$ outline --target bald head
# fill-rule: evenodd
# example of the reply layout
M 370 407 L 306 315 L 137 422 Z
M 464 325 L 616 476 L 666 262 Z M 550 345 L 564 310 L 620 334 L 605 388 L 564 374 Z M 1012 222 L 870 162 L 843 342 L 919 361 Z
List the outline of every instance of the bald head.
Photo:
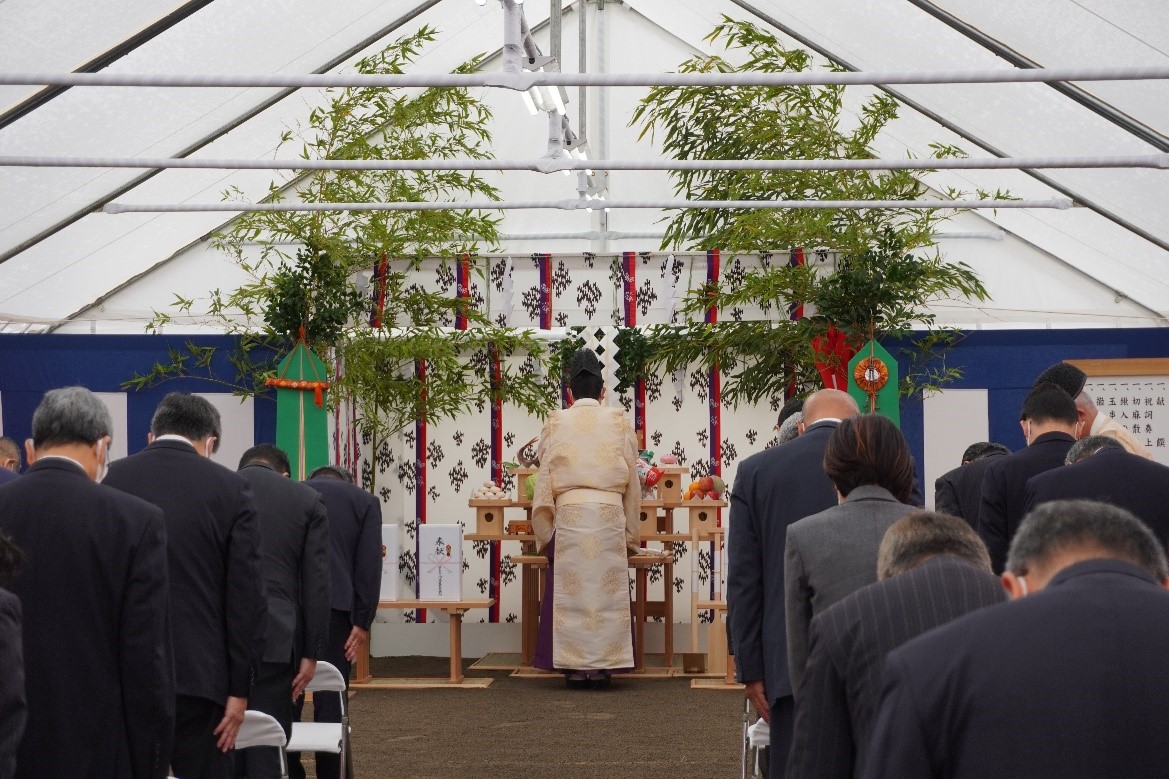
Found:
M 848 393 L 833 389 L 824 389 L 814 393 L 806 399 L 803 411 L 803 426 L 809 426 L 820 420 L 830 418 L 845 419 L 857 416 L 860 412 L 857 403 Z
M 1081 391 L 1075 398 L 1078 419 L 1082 423 L 1079 428 L 1079 433 L 1077 437 L 1082 438 L 1089 436 L 1091 433 L 1093 424 L 1099 412 L 1094 400 L 1086 391 Z

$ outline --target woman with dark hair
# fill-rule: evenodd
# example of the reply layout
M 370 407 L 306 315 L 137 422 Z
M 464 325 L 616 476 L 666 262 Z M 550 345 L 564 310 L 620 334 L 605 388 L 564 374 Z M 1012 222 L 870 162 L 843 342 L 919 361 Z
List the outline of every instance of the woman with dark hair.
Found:
M 24 672 L 22 634 L 22 617 L 20 600 L 5 588 L 24 564 L 24 554 L 7 535 L 0 533 L 0 670 L 0 754 L 0 779 L 7 779 L 15 774 L 17 752 L 25 729 L 27 710 L 24 686 Z
M 877 553 L 886 530 L 899 519 L 918 510 L 910 502 L 915 480 L 915 464 L 902 434 L 890 420 L 876 413 L 843 420 L 830 438 L 825 449 L 823 467 L 838 492 L 840 504 L 788 526 L 785 553 L 785 599 L 789 669 L 798 712 L 800 689 L 808 654 L 808 631 L 812 617 L 847 595 L 877 580 Z
M 639 542 L 640 483 L 635 469 L 638 454 L 634 430 L 622 409 L 600 406 L 605 393 L 601 363 L 591 350 L 581 349 L 574 354 L 566 370 L 571 407 L 551 414 L 540 437 L 539 462 L 532 513 L 535 536 L 549 563 L 535 662 L 536 667 L 564 672 L 570 687 L 584 686 L 590 682 L 605 684 L 612 671 L 633 668 L 627 549 L 637 549 Z

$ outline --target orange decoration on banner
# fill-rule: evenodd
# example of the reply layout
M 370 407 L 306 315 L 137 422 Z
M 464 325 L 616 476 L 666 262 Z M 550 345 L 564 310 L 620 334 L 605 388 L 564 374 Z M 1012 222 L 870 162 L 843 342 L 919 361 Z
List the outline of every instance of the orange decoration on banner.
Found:
M 885 386 L 889 378 L 889 370 L 883 361 L 875 357 L 868 357 L 858 362 L 854 368 L 853 377 L 857 386 L 863 391 L 870 394 L 876 393 Z

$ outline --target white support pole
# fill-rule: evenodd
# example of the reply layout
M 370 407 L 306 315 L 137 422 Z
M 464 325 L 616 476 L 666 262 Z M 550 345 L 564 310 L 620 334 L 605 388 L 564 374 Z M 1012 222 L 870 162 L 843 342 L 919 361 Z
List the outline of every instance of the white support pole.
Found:
M 65 167 L 88 168 L 276 170 L 302 171 L 307 170 L 438 170 L 554 172 L 596 170 L 646 171 L 684 171 L 748 170 L 769 171 L 841 170 L 950 170 L 1136 168 L 1169 169 L 1169 154 L 1161 155 L 995 157 L 926 159 L 698 160 L 653 159 L 639 160 L 578 160 L 565 156 L 527 160 L 470 159 L 390 160 L 343 160 L 176 158 L 0 155 L 0 167 Z M 550 135 L 560 131 L 564 118 L 557 116 L 559 123 L 550 126 Z
M 590 200 L 534 201 L 405 202 L 383 203 L 193 203 L 153 204 L 109 203 L 103 209 L 104 213 L 115 214 L 126 213 L 279 212 L 360 211 L 530 210 L 534 209 L 589 210 L 597 207 L 628 209 L 899 209 L 913 210 L 934 209 L 1067 209 L 1073 206 L 1071 199 L 1056 198 L 1043 200 L 918 200 L 762 201 L 710 201 L 678 200 L 643 201 L 601 201 L 602 205 Z
M 688 73 L 568 73 L 564 72 L 445 74 L 179 74 L 98 72 L 94 73 L 23 72 L 0 73 L 0 85 L 15 86 L 52 85 L 74 87 L 100 86 L 186 88 L 306 88 L 353 87 L 362 88 L 445 87 L 465 88 L 490 87 L 526 90 L 534 86 L 704 87 L 939 84 L 1040 83 L 1067 81 L 1083 82 L 1169 80 L 1169 66 L 1138 67 L 1065 67 L 1057 68 L 912 71 L 741 73 L 700 72 Z M 506 9 L 515 5 L 513 0 L 503 0 Z
M 512 0 L 501 0 L 504 13 L 504 43 L 502 51 L 503 73 L 511 75 L 522 76 L 522 60 L 525 56 L 524 43 L 522 30 L 523 20 L 523 9 Z

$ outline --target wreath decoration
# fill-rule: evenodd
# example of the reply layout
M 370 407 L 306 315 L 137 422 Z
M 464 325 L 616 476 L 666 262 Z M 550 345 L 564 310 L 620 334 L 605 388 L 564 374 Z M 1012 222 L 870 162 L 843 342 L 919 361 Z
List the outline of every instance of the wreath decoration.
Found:
M 859 361 L 854 368 L 853 377 L 858 388 L 867 393 L 873 394 L 881 390 L 889 380 L 889 369 L 883 361 L 876 357 L 868 357 Z

